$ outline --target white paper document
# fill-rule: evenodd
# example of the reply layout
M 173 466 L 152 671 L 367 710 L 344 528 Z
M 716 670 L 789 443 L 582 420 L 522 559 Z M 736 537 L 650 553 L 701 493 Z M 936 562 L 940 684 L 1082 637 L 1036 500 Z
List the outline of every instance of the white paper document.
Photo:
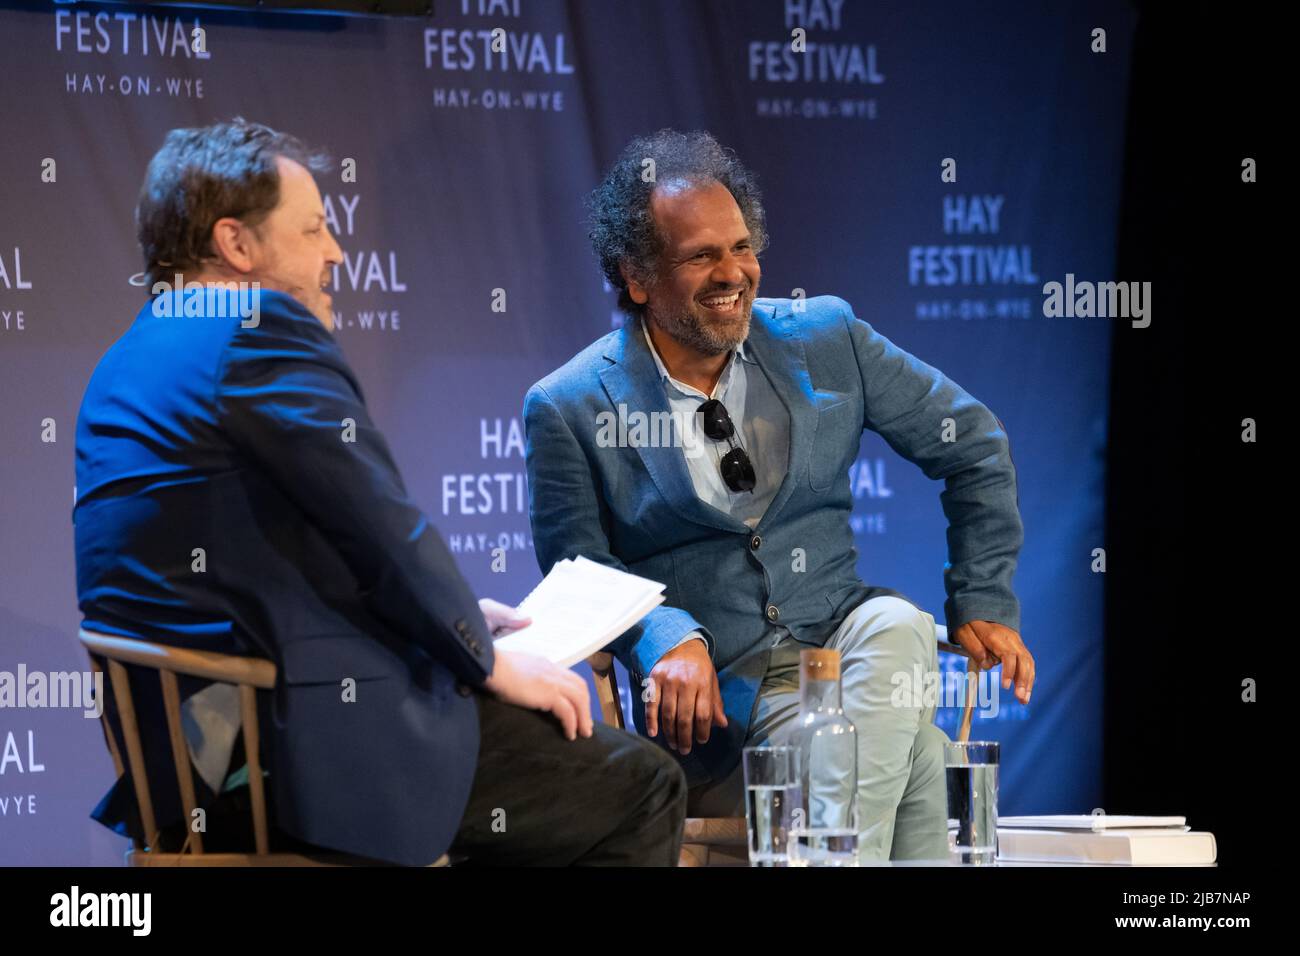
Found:
M 579 557 L 557 562 L 546 577 L 518 606 L 518 612 L 532 619 L 530 626 L 494 640 L 494 648 L 542 656 L 563 667 L 569 667 L 601 649 L 637 623 L 651 610 L 663 602 L 663 584 Z
M 1176 827 L 1187 831 L 1186 818 L 1182 816 L 1146 816 L 1103 814 L 1081 814 L 1077 815 L 1044 815 L 999 817 L 997 825 L 1013 828 L 1039 828 L 1063 830 L 1100 830 L 1146 828 L 1165 828 Z

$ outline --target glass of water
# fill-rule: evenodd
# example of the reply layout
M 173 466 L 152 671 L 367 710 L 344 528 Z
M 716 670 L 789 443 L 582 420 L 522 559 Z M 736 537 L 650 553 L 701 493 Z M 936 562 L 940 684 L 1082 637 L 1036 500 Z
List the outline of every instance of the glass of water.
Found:
M 962 865 L 994 865 L 997 853 L 997 815 L 999 743 L 988 741 L 950 742 L 945 742 L 945 764 L 949 826 L 950 861 Z
M 744 747 L 743 756 L 749 860 L 752 867 L 776 867 L 789 865 L 788 840 L 799 796 L 799 772 L 798 749 L 788 746 Z

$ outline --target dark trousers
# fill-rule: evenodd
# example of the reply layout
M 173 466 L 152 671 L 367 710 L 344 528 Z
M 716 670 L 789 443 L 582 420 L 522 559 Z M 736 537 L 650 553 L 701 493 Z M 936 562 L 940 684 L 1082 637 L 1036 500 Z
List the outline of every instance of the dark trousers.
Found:
M 675 866 L 679 855 L 687 793 L 684 774 L 671 755 L 646 739 L 597 722 L 592 737 L 567 740 L 558 721 L 548 714 L 507 705 L 486 694 L 476 692 L 480 718 L 480 754 L 468 804 L 449 854 L 454 865 L 548 865 Z
M 480 753 L 468 803 L 449 855 L 454 865 L 563 866 L 567 865 L 676 866 L 686 808 L 686 781 L 680 766 L 669 754 L 645 738 L 598 723 L 592 737 L 567 740 L 558 721 L 548 714 L 507 705 L 485 693 L 475 693 L 480 719 Z M 248 787 L 242 786 L 222 794 L 207 810 L 206 852 L 250 852 L 253 844 Z M 272 852 L 320 853 L 322 849 L 297 840 L 276 826 L 272 788 L 266 788 Z M 184 822 L 163 828 L 158 844 L 160 849 L 179 851 L 187 835 Z

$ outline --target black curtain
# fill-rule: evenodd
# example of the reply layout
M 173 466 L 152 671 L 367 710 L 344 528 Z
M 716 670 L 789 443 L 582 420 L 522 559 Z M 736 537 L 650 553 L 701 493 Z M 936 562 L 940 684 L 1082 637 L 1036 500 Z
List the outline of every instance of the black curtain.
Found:
M 1280 691 L 1263 679 L 1262 666 L 1286 659 L 1291 596 L 1274 585 L 1282 556 L 1276 553 L 1284 516 L 1262 463 L 1262 449 L 1282 443 L 1282 409 L 1266 404 L 1265 390 L 1278 359 L 1279 329 L 1289 311 L 1279 294 L 1289 275 L 1276 269 L 1263 226 L 1266 211 L 1279 217 L 1277 183 L 1286 173 L 1261 155 L 1272 90 L 1266 83 L 1265 33 L 1247 5 L 1143 3 L 1135 40 L 1116 280 L 1152 282 L 1151 325 L 1143 330 L 1118 321 L 1113 346 L 1106 525 L 1105 808 L 1110 813 L 1185 814 L 1191 827 L 1216 833 L 1221 866 L 1249 865 L 1286 837 L 1287 806 L 1269 782 L 1291 762 L 1284 750 L 1264 746 L 1274 727 L 1265 701 Z M 1257 680 L 1261 703 L 1243 703 L 1243 680 Z M 1260 182 L 1242 183 L 1242 161 L 1255 158 Z M 1243 420 L 1257 421 L 1259 442 L 1242 443 Z

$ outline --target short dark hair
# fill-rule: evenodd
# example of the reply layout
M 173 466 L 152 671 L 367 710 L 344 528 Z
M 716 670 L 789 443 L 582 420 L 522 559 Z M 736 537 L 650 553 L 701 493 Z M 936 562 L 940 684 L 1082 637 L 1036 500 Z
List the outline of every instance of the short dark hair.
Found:
M 664 245 L 650 211 L 650 200 L 656 184 L 682 180 L 695 184 L 717 183 L 727 188 L 737 203 L 749 231 L 755 255 L 762 251 L 767 241 L 764 210 L 754 176 L 738 161 L 733 151 L 722 146 L 711 134 L 701 131 L 686 133 L 665 129 L 651 135 L 634 139 L 621 153 L 605 177 L 588 198 L 590 238 L 606 279 L 619 293 L 619 306 L 627 313 L 638 316 L 644 308 L 632 301 L 619 264 L 626 262 L 637 281 L 650 280 Z M 654 160 L 654 181 L 645 181 L 646 160 Z
M 280 180 L 275 157 L 283 156 L 319 173 L 329 168 L 329 159 L 324 152 L 309 148 L 292 136 L 237 117 L 230 121 L 197 128 L 172 129 L 150 162 L 135 210 L 137 237 L 144 257 L 148 287 L 176 272 L 190 271 L 212 255 L 211 239 L 214 223 L 223 217 L 235 217 L 256 228 L 279 202 Z

